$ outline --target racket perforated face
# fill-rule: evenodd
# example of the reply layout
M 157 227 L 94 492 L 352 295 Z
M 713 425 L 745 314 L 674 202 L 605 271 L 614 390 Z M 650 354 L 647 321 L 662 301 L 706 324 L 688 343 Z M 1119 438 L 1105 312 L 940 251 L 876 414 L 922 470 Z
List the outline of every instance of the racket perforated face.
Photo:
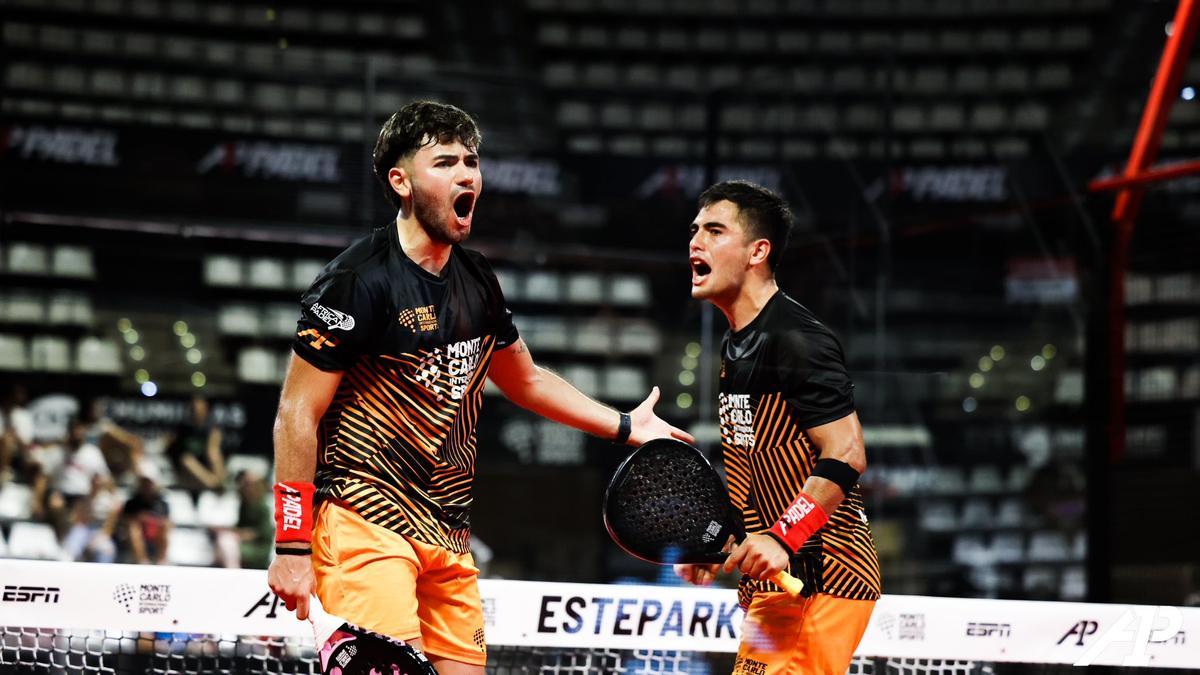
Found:
M 643 445 L 627 458 L 614 475 L 605 496 L 604 521 L 612 539 L 631 555 L 655 563 L 714 563 L 723 561 L 727 555 L 721 551 L 730 535 L 740 536 L 739 517 L 732 508 L 725 487 L 714 469 L 697 449 L 683 442 L 671 439 L 657 439 Z

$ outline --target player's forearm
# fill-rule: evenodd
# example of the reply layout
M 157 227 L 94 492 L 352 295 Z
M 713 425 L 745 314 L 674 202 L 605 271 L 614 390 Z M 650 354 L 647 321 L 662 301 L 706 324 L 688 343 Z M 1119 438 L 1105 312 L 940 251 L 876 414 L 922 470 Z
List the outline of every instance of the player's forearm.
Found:
M 808 436 L 817 447 L 819 459 L 803 488 L 767 533 L 774 538 L 790 553 L 798 551 L 811 536 L 822 528 L 853 488 L 867 463 L 860 430 L 856 418 L 847 422 L 832 424 L 807 430 Z
M 845 496 L 839 487 L 830 480 L 815 476 L 810 476 L 804 484 L 803 491 L 822 507 L 826 514 L 832 514 L 841 504 Z
M 537 366 L 527 380 L 516 386 L 504 390 L 505 395 L 516 404 L 551 420 L 602 438 L 616 438 L 620 421 L 619 412 L 590 398 L 561 377 L 546 368 Z
M 282 402 L 275 421 L 273 436 L 275 453 L 275 482 L 313 482 L 315 477 L 317 442 L 317 427 L 319 420 L 313 416 Z
M 827 443 L 828 447 L 821 447 L 820 459 L 829 459 L 842 462 L 861 475 L 867 468 L 866 452 L 860 437 L 849 436 L 845 438 L 838 439 L 836 443 Z M 827 513 L 832 514 L 841 504 L 846 494 L 838 484 L 826 477 L 814 475 L 808 478 L 803 488 L 804 492 L 814 499 Z

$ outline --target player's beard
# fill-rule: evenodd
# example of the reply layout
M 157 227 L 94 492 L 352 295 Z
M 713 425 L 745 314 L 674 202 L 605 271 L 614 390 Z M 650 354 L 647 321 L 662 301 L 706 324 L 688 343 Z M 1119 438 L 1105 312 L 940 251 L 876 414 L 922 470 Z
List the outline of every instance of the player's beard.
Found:
M 414 181 L 413 188 L 413 204 L 414 216 L 432 240 L 447 245 L 459 244 L 469 236 L 470 229 L 456 231 L 447 223 L 454 212 L 452 206 L 441 204 L 429 194 L 418 188 Z

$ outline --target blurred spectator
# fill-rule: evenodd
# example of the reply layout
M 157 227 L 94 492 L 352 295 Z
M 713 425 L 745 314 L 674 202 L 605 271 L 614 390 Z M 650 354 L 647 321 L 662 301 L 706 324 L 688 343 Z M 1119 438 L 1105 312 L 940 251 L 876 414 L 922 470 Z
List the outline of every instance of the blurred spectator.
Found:
M 92 477 L 91 490 L 86 497 L 77 501 L 72 509 L 71 526 L 63 540 L 63 549 L 66 559 L 74 561 L 114 562 L 116 557 L 114 534 L 121 513 L 119 496 L 110 478 L 98 474 Z
M 78 498 L 91 494 L 94 477 L 112 478 L 106 459 L 98 446 L 88 441 L 88 426 L 81 418 L 75 418 L 70 422 L 66 444 L 66 451 L 64 461 L 56 477 L 56 489 L 69 498 Z
M 1083 519 L 1086 512 L 1086 500 L 1085 495 L 1086 479 L 1081 470 L 1076 464 L 1062 460 L 1048 462 L 1035 471 L 1027 488 L 1027 497 L 1032 510 L 1042 526 L 1074 532 L 1083 526 Z
M 238 478 L 238 486 L 240 498 L 237 526 L 240 542 L 241 567 L 263 569 L 268 567 L 274 543 L 274 535 L 275 525 L 271 505 L 266 498 L 267 488 L 264 478 L 251 471 L 243 471 Z
M 122 510 L 119 531 L 120 558 L 124 561 L 140 564 L 161 564 L 166 560 L 171 524 L 169 518 L 169 509 L 158 484 L 148 476 L 140 476 L 134 495 L 125 504 Z
M 99 478 L 109 482 L 111 478 L 110 470 L 100 448 L 86 440 L 88 427 L 81 418 L 76 417 L 69 422 L 67 436 L 52 482 L 51 491 L 47 498 L 47 520 L 54 526 L 61 536 L 67 529 L 72 512 L 78 502 L 92 495 L 95 479 Z M 48 447 L 42 454 L 50 452 Z
M 132 486 L 144 471 L 144 447 L 141 437 L 121 427 L 105 415 L 105 400 L 96 398 L 84 407 L 84 419 L 87 425 L 87 441 L 100 448 L 116 483 Z
M 32 414 L 26 409 L 27 397 L 24 387 L 19 384 L 11 384 L 0 398 L 0 482 L 12 480 L 14 475 L 19 476 L 28 469 L 24 465 L 27 458 L 26 453 L 33 440 L 34 432 L 34 423 Z
M 204 489 L 221 491 L 224 487 L 225 473 L 224 460 L 221 448 L 221 432 L 211 421 L 208 401 L 199 395 L 192 399 L 192 418 L 176 430 L 167 444 L 167 451 L 172 461 L 178 486 L 191 492 L 194 496 Z

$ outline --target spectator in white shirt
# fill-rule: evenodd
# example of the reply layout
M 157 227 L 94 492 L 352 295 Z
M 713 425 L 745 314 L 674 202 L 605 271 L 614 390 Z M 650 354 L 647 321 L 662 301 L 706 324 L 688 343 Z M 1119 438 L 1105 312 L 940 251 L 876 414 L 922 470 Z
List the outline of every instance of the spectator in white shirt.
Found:
M 121 513 L 122 502 L 110 478 L 97 474 L 93 476 L 90 494 L 76 502 L 71 512 L 71 526 L 63 540 L 64 559 L 75 561 L 114 562 L 116 555 L 116 547 L 114 541 L 114 532 Z
M 100 478 L 106 481 L 111 480 L 111 474 L 102 452 L 97 446 L 86 441 L 88 426 L 79 418 L 73 418 L 68 424 L 68 434 L 61 451 L 61 460 L 53 471 L 52 488 L 46 499 L 46 517 L 61 535 L 66 532 L 73 510 L 78 502 L 85 499 L 92 493 L 94 480 Z

